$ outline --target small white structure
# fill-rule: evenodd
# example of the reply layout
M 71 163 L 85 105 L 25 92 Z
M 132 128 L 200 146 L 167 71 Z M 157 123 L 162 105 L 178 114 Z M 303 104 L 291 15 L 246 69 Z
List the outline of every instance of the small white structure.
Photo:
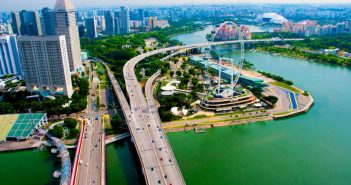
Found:
M 288 20 L 284 17 L 281 15 L 277 13 L 263 13 L 265 14 L 258 15 L 257 20 L 264 22 L 267 22 L 277 24 L 283 24 L 284 22 L 288 22 Z
M 172 91 L 176 90 L 176 87 L 171 85 L 170 83 L 165 86 L 161 87 L 161 90 L 166 91 Z
M 253 106 L 257 108 L 261 108 L 262 106 L 262 104 L 260 103 L 255 103 Z
M 161 95 L 166 96 L 170 96 L 174 94 L 174 92 L 172 91 L 165 91 L 161 92 Z
M 178 114 L 179 116 L 178 107 L 172 107 L 171 110 L 172 114 L 177 116 Z

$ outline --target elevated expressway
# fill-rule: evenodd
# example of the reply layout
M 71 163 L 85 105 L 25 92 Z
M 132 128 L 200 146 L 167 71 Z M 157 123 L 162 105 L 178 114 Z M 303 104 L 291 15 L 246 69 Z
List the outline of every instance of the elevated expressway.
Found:
M 152 92 L 151 85 L 153 81 L 159 74 L 155 74 L 148 82 L 145 89 L 148 99 L 145 98 L 144 94 L 135 74 L 134 69 L 138 62 L 148 57 L 156 54 L 184 50 L 209 46 L 209 43 L 201 43 L 199 44 L 195 44 L 165 48 L 145 53 L 135 57 L 128 61 L 124 66 L 123 71 L 126 87 L 130 102 L 130 106 L 129 104 L 112 72 L 111 72 L 107 66 L 108 75 L 113 86 L 115 92 L 120 103 L 134 142 L 136 147 L 137 152 L 141 161 L 142 169 L 145 177 L 146 183 L 152 185 L 156 184 L 179 185 L 185 184 L 184 180 L 165 134 L 164 134 L 157 110 L 152 99 Z M 302 39 L 262 39 L 260 40 L 245 40 L 244 42 L 250 43 L 261 42 L 297 41 Z M 211 45 L 220 45 L 240 43 L 240 41 L 226 41 L 224 42 L 219 42 L 211 43 Z

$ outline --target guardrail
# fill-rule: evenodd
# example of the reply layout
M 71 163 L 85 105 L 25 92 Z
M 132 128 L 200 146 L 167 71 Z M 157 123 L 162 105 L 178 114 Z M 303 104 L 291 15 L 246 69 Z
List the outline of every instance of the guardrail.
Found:
M 131 132 L 132 140 L 136 140 L 133 138 L 135 138 L 132 126 L 132 118 L 131 113 L 131 109 L 125 96 L 118 82 L 114 76 L 105 62 L 100 59 L 100 62 L 105 66 L 107 71 L 108 71 L 108 75 L 114 90 L 116 94 L 122 109 L 123 114 L 126 120 L 128 127 Z M 148 181 L 144 165 L 141 161 L 142 170 L 143 168 L 145 176 L 144 177 L 146 182 L 148 182 Z M 139 153 L 140 149 L 136 143 L 135 145 L 139 159 L 141 160 L 142 158 Z
M 74 185 L 76 181 L 76 177 L 77 173 L 78 165 L 81 149 L 82 141 L 84 133 L 84 125 L 85 124 L 81 123 L 81 132 L 79 137 L 76 151 L 75 156 L 73 168 L 71 178 L 70 185 Z
M 102 156 L 103 160 L 102 158 L 101 173 L 101 184 L 104 185 L 106 184 L 106 168 L 105 163 L 106 165 L 106 159 L 105 155 L 106 151 L 105 140 L 104 123 L 104 119 L 102 119 L 102 128 L 101 143 L 102 145 L 101 146 Z
M 149 90 L 147 94 L 146 92 L 146 96 L 147 102 L 150 107 L 155 107 L 156 111 L 158 111 L 156 106 L 155 103 L 153 95 L 153 85 L 155 80 L 161 75 L 161 71 L 159 70 L 147 80 L 145 88 L 145 91 Z M 176 168 L 179 176 L 182 176 L 182 174 L 180 170 L 175 156 L 174 155 L 172 148 L 169 143 L 170 143 L 167 137 L 165 137 L 166 143 L 172 157 L 177 167 Z M 164 129 L 161 120 L 159 116 L 158 112 L 154 113 L 152 113 L 152 115 L 160 126 L 163 131 Z M 185 184 L 183 177 L 182 180 L 183 184 Z

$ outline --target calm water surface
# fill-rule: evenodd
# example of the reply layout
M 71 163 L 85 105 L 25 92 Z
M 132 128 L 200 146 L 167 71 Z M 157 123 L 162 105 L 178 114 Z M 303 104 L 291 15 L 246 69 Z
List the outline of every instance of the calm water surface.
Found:
M 60 161 L 52 154 L 47 150 L 40 151 L 23 151 L 7 153 L 0 153 L 0 184 L 5 185 L 50 185 L 59 184 L 59 180 L 53 178 L 53 174 L 55 170 L 60 170 Z
M 257 69 L 274 73 L 294 81 L 296 85 L 311 92 L 316 100 L 314 107 L 306 114 L 291 118 L 282 120 L 211 129 L 207 130 L 206 134 L 181 133 L 170 133 L 168 136 L 187 184 L 194 185 L 234 184 L 241 185 L 351 185 L 351 85 L 351 70 L 344 68 L 319 64 L 261 53 L 246 52 L 246 59 L 255 64 Z M 9 153 L 0 153 L 0 184 L 13 185 L 21 184 L 30 185 L 42 185 L 57 184 L 57 180 L 52 179 L 52 173 L 59 168 L 54 156 L 48 151 L 24 151 Z M 126 140 L 106 147 L 107 185 L 115 184 L 120 185 L 128 184 L 132 185 L 145 184 L 133 144 Z M 173 37 L 187 44 L 203 42 L 207 40 L 203 37 L 212 29 L 210 27 L 203 31 Z M 240 57 L 237 52 L 223 52 L 224 56 L 236 58 Z
M 168 136 L 187 184 L 195 185 L 200 184 L 209 185 L 214 184 L 259 185 L 351 185 L 351 108 L 351 69 L 320 64 L 261 53 L 246 52 L 246 59 L 255 64 L 257 70 L 268 71 L 282 76 L 287 79 L 294 81 L 296 85 L 311 92 L 316 102 L 312 109 L 306 114 L 291 118 L 282 120 L 228 127 L 209 129 L 206 134 L 181 133 L 170 133 Z M 235 58 L 239 57 L 237 52 L 226 52 L 222 54 Z

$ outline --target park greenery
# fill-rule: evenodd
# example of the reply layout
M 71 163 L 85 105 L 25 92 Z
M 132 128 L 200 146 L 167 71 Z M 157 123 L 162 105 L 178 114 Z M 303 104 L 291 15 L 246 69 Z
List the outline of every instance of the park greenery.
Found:
M 171 110 L 172 107 L 176 107 L 181 108 L 185 107 L 186 108 L 190 108 L 190 105 L 193 100 L 193 98 L 191 94 L 188 95 L 184 94 L 177 93 L 170 96 L 162 96 L 158 98 L 159 104 L 160 102 L 161 107 L 158 109 L 161 120 L 161 121 L 165 122 L 177 120 L 181 118 L 180 116 L 176 116 L 172 114 L 170 110 Z
M 293 38 L 300 38 L 301 36 L 299 34 L 290 32 L 259 32 L 261 33 L 256 33 L 252 34 L 252 39 L 264 39 L 279 38 L 277 37 L 282 38 L 286 38 L 284 39 Z
M 63 126 L 59 125 L 55 125 L 52 129 L 49 130 L 49 133 L 53 136 L 60 139 L 64 136 L 64 130 Z
M 278 98 L 274 96 L 268 96 L 263 98 L 270 103 L 272 103 L 270 104 L 274 106 L 278 101 Z
M 74 119 L 70 118 L 68 118 L 64 120 L 63 125 L 55 125 L 51 130 L 50 128 L 49 133 L 55 137 L 60 138 L 62 138 L 64 135 L 66 139 L 74 139 L 78 137 L 79 135 L 79 129 L 77 129 L 78 123 L 78 121 Z
M 324 54 L 312 52 L 308 52 L 301 49 L 297 47 L 290 48 L 286 48 L 271 46 L 264 46 L 257 49 L 260 51 L 265 51 L 282 55 L 292 57 L 315 61 L 321 63 L 334 64 L 346 66 L 350 66 L 351 64 L 351 59 L 343 58 L 335 55 L 329 54 Z
M 170 22 L 171 27 L 163 29 L 156 29 L 148 32 L 144 32 L 132 34 L 111 36 L 106 36 L 93 39 L 85 38 L 81 39 L 81 47 L 89 52 L 92 57 L 96 57 L 100 58 L 111 65 L 110 68 L 113 72 L 122 89 L 125 89 L 125 86 L 123 78 L 122 70 L 125 63 L 132 58 L 140 54 L 140 49 L 144 52 L 148 51 L 151 48 L 147 48 L 144 40 L 147 39 L 153 38 L 157 39 L 158 44 L 156 45 L 159 47 L 164 47 L 177 45 L 182 44 L 176 40 L 172 40 L 170 37 L 178 34 L 185 33 L 205 28 L 204 25 L 195 22 L 195 20 L 186 20 L 188 21 Z M 151 74 L 155 70 L 149 70 Z
M 337 64 L 335 65 L 350 66 L 351 64 L 351 59 L 341 57 L 331 54 L 327 54 L 321 53 L 322 50 L 327 49 L 334 49 L 338 48 L 340 51 L 351 52 L 351 34 L 343 34 L 339 35 L 329 35 L 320 37 L 306 38 L 302 41 L 284 41 L 279 44 L 289 44 L 290 47 L 278 47 L 274 44 L 278 43 L 258 43 L 250 45 L 250 47 L 257 48 L 258 51 L 264 51 L 278 54 L 290 57 L 300 58 L 302 59 L 315 61 L 320 63 Z M 300 36 L 296 34 L 288 32 L 282 32 L 274 33 L 265 32 L 263 33 L 257 33 L 253 34 L 253 39 L 265 39 L 277 37 L 282 38 L 299 38 Z
M 2 101 L 0 103 L 0 114 L 21 113 L 28 112 L 28 109 L 30 109 L 34 112 L 41 112 L 41 111 L 45 112 L 49 115 L 55 115 L 76 113 L 81 111 L 85 109 L 87 104 L 87 98 L 89 87 L 88 80 L 74 76 L 72 78 L 72 83 L 75 89 L 76 89 L 71 98 L 69 98 L 66 96 L 58 96 L 54 99 L 49 99 L 39 100 L 43 98 L 35 99 L 31 98 L 30 100 L 25 97 L 33 95 L 27 91 L 12 92 L 4 93 L 2 97 Z
M 159 55 L 154 55 L 146 58 L 138 63 L 138 65 L 136 68 L 136 73 L 138 80 L 141 80 L 143 76 L 142 75 L 142 69 L 144 69 L 145 73 L 145 77 L 150 77 L 160 69 L 161 69 L 161 74 L 163 75 L 167 73 L 170 69 L 170 64 L 160 60 L 160 58 L 162 58 L 165 56 L 162 54 L 157 54 Z
M 111 119 L 109 123 L 106 119 L 105 124 L 105 133 L 108 135 L 115 134 L 119 132 L 120 132 L 123 127 L 124 126 L 125 126 L 123 122 L 122 117 L 117 113 L 118 114 L 114 114 Z
M 267 77 L 277 81 L 280 82 L 284 83 L 288 85 L 293 85 L 293 82 L 289 80 L 287 80 L 280 76 L 269 73 L 268 72 L 258 71 L 258 72 Z

